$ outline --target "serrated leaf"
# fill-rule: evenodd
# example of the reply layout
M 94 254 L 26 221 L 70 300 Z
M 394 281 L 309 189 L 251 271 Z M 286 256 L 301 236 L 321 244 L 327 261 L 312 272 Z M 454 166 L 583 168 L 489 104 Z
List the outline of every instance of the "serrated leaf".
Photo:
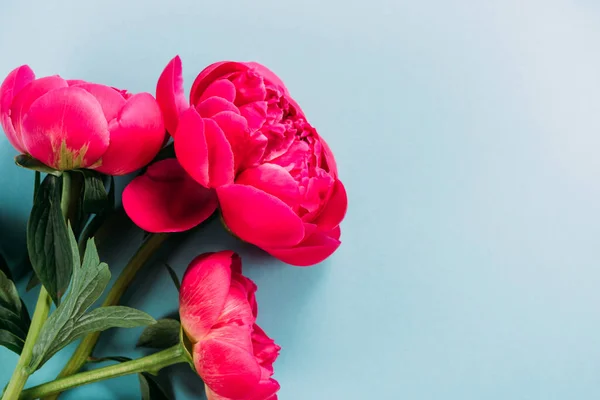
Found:
M 82 173 L 84 177 L 83 206 L 84 213 L 98 214 L 102 212 L 109 204 L 108 194 L 106 190 L 103 175 L 97 172 L 89 170 L 79 170 L 78 172 Z
M 169 264 L 165 264 L 165 266 L 178 292 L 180 291 L 180 289 L 181 285 L 178 277 L 176 273 L 173 269 Z
M 0 270 L 0 344 L 20 354 L 22 347 L 22 343 L 25 339 L 30 325 L 30 318 L 26 308 L 19 296 L 16 288 L 13 282 Z
M 163 389 L 157 381 L 151 374 L 146 373 L 138 374 L 140 385 L 142 400 L 169 400 L 170 398 Z
M 178 320 L 164 318 L 160 320 L 144 329 L 136 345 L 138 347 L 143 347 L 159 349 L 164 349 L 176 345 L 180 339 L 179 332 L 180 334 L 180 324 Z
M 60 176 L 62 173 L 62 171 L 59 171 L 47 166 L 40 161 L 27 154 L 22 154 L 15 157 L 15 164 L 21 167 L 39 172 L 50 174 L 56 176 Z
M 60 299 L 65 292 L 69 284 L 73 268 L 72 263 L 72 251 L 69 241 L 68 229 L 61 211 L 61 194 L 62 184 L 61 179 L 51 175 L 47 175 L 40 187 L 33 205 L 27 227 L 27 244 L 30 261 L 36 274 L 56 304 L 60 304 Z

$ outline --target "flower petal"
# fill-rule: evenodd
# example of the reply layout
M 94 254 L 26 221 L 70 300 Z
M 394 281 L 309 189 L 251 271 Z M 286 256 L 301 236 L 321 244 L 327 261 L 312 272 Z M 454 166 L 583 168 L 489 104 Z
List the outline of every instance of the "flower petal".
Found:
M 195 343 L 205 338 L 221 314 L 228 298 L 231 284 L 231 263 L 235 253 L 228 250 L 216 253 L 206 253 L 195 258 L 190 264 L 182 280 L 180 294 L 180 315 L 182 325 L 188 337 Z
M 253 102 L 240 107 L 240 113 L 248 122 L 249 130 L 254 131 L 260 129 L 264 124 L 266 120 L 267 112 L 267 101 L 256 101 L 258 102 Z
M 215 122 L 209 119 L 202 119 L 194 108 L 190 108 L 182 114 L 175 141 L 175 152 L 183 168 L 198 182 L 203 186 L 212 188 L 233 182 L 234 172 L 234 163 L 232 150 L 223 132 Z
M 95 169 L 103 173 L 111 175 L 122 175 L 132 172 L 145 166 L 154 158 L 161 148 L 165 138 L 165 129 L 163 123 L 162 114 L 156 100 L 148 93 L 140 93 L 131 97 L 120 111 L 116 119 L 112 120 L 109 125 L 110 137 L 110 145 L 102 157 L 102 163 Z
M 9 141 L 18 152 L 25 152 L 22 142 L 20 133 L 17 134 L 10 116 L 10 110 L 14 98 L 24 87 L 35 79 L 35 75 L 29 66 L 24 65 L 11 71 L 5 79 L 0 87 L 0 121 L 1 125 L 4 130 Z
M 120 93 L 111 87 L 99 84 L 84 82 L 85 83 L 74 84 L 70 82 L 73 82 L 68 80 L 69 86 L 79 87 L 89 92 L 97 99 L 101 106 L 107 121 L 110 121 L 116 117 L 125 104 L 127 102 Z
M 286 169 L 278 165 L 267 163 L 256 167 L 247 169 L 238 176 L 236 183 L 255 187 L 278 198 L 291 207 L 298 205 L 299 189 L 298 184 Z
M 253 393 L 258 387 L 261 375 L 261 368 L 251 352 L 225 341 L 216 339 L 211 339 L 200 342 L 194 347 L 194 362 L 197 372 L 211 391 L 220 396 L 233 399 L 245 399 L 249 393 Z
M 339 229 L 335 228 L 331 233 L 324 233 L 318 230 L 309 236 L 296 246 L 287 248 L 265 248 L 265 251 L 282 261 L 295 266 L 310 266 L 318 263 L 324 260 L 328 257 L 340 246 L 339 235 Z M 337 232 L 337 238 L 335 237 Z
M 253 327 L 252 338 L 254 356 L 259 360 L 259 364 L 270 373 L 269 378 L 273 373 L 273 364 L 277 358 L 281 349 L 282 348 L 273 341 L 256 323 Z
M 338 178 L 334 183 L 332 190 L 332 193 L 324 207 L 320 212 L 316 219 L 312 222 L 320 227 L 320 229 L 324 231 L 329 231 L 340 224 L 346 214 L 348 202 L 347 195 L 345 188 L 341 181 Z
M 95 163 L 107 149 L 109 142 L 109 134 L 106 121 L 101 107 L 97 100 L 89 93 L 83 89 L 76 87 L 66 87 L 53 90 L 40 97 L 31 104 L 23 122 L 23 143 L 30 154 L 47 165 L 59 170 L 85 168 Z
M 12 121 L 16 134 L 20 139 L 26 152 L 28 150 L 24 142 L 23 133 L 23 122 L 25 115 L 34 101 L 50 91 L 54 89 L 68 87 L 67 83 L 60 76 L 48 76 L 32 81 L 21 89 L 15 96 L 11 105 L 11 109 L 10 113 Z
M 287 88 L 281 79 L 273 72 L 265 66 L 259 63 L 255 62 L 247 62 L 243 63 L 257 73 L 265 78 L 271 83 L 277 86 L 285 95 L 289 96 L 289 92 Z
M 226 79 L 218 79 L 211 83 L 201 95 L 199 99 L 199 103 L 213 96 L 222 98 L 232 103 L 234 102 L 236 94 L 236 89 L 234 84 L 230 81 Z
M 218 204 L 215 192 L 200 185 L 191 178 L 179 164 L 176 159 L 165 159 L 149 166 L 146 173 L 134 179 L 125 189 L 122 196 L 123 205 L 128 215 L 136 225 L 149 232 L 177 232 L 189 230 L 206 220 L 216 209 Z
M 164 123 L 167 130 L 173 136 L 177 129 L 180 114 L 189 107 L 184 91 L 181 58 L 177 56 L 171 60 L 162 73 L 157 83 L 156 93 L 156 97 L 164 116 Z
M 218 113 L 226 111 L 234 112 L 239 114 L 239 109 L 231 102 L 221 97 L 210 97 L 200 103 L 196 107 L 196 109 L 201 116 L 205 118 L 209 118 Z
M 190 104 L 198 104 L 203 94 L 210 85 L 214 81 L 240 71 L 244 71 L 248 69 L 248 67 L 241 63 L 229 61 L 221 61 L 210 65 L 200 72 L 200 73 L 196 78 L 192 86 L 190 93 Z
M 232 232 L 243 240 L 261 247 L 282 247 L 293 246 L 299 243 L 304 236 L 304 226 L 301 220 L 288 205 L 274 196 L 252 186 L 236 184 L 230 184 L 218 188 L 217 192 L 223 216 L 225 223 Z

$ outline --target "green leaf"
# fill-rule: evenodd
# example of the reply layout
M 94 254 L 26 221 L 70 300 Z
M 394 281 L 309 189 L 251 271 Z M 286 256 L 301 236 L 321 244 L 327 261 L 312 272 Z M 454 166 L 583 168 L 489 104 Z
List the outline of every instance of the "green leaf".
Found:
M 44 364 L 50 357 L 73 341 L 91 332 L 102 331 L 114 327 L 133 327 L 146 325 L 154 322 L 153 318 L 142 312 L 131 308 L 118 306 L 98 308 L 86 314 L 87 310 L 98 300 L 110 281 L 110 273 L 108 267 L 105 263 L 101 263 L 93 239 L 89 239 L 81 267 L 74 268 L 71 289 L 63 302 L 49 318 L 44 325 L 33 350 L 33 355 L 29 370 L 33 372 Z M 78 265 L 79 256 L 77 252 L 73 252 L 73 264 Z M 72 248 L 77 246 L 72 234 L 70 239 Z
M 71 335 L 79 337 L 88 333 L 103 331 L 112 328 L 131 328 L 153 324 L 157 322 L 151 316 L 144 312 L 130 307 L 122 306 L 109 306 L 97 308 L 79 318 L 76 328 L 72 331 Z
M 71 262 L 73 258 L 72 249 L 69 243 L 69 236 L 68 229 L 61 211 L 61 196 L 62 184 L 61 179 L 51 175 L 47 175 L 39 189 L 32 208 L 27 228 L 27 244 L 30 261 L 36 274 L 56 304 L 60 304 L 60 299 L 65 292 L 69 284 L 73 268 Z
M 41 283 L 34 271 L 31 275 L 26 287 L 26 292 L 28 292 L 32 290 L 32 289 L 36 287 Z
M 169 400 L 170 398 L 163 389 L 157 381 L 155 377 L 148 373 L 142 373 L 138 375 L 140 386 L 142 400 Z
M 26 308 L 19 296 L 16 288 L 13 282 L 0 270 L 0 344 L 19 354 L 22 350 L 23 344 L 30 326 L 30 318 Z
M 176 345 L 180 339 L 179 332 L 180 334 L 180 324 L 177 320 L 165 318 L 160 320 L 144 329 L 136 345 L 138 347 L 143 347 L 159 349 L 164 349 Z
M 80 244 L 85 244 L 86 240 L 94 236 L 98 230 L 111 215 L 114 211 L 115 201 L 115 188 L 114 177 L 110 176 L 104 176 L 107 182 L 106 182 L 109 187 L 107 198 L 107 202 L 106 206 L 104 210 L 92 217 L 91 221 L 86 225 L 82 232 L 80 236 Z
M 180 291 L 180 282 L 178 277 L 176 273 L 173 269 L 169 264 L 165 264 L 165 268 L 166 267 L 173 282 L 176 287 L 178 292 Z
M 11 272 L 5 259 L 3 255 L 0 252 L 0 271 L 4 273 L 10 280 L 11 278 Z
M 103 175 L 97 172 L 89 170 L 78 170 L 78 172 L 82 173 L 84 177 L 83 209 L 85 213 L 100 214 L 109 204 L 108 194 L 106 190 Z
M 15 353 L 20 355 L 23 349 L 24 345 L 24 340 L 10 332 L 5 330 L 0 330 L 0 345 L 5 347 Z
M 15 164 L 21 167 L 39 172 L 50 174 L 56 176 L 60 176 L 63 172 L 54 169 L 44 164 L 40 161 L 27 154 L 22 154 L 15 157 Z

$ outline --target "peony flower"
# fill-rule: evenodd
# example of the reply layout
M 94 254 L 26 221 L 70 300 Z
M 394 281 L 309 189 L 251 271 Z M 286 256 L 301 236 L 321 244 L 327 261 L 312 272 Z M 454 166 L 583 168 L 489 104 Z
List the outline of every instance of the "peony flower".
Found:
M 346 212 L 347 200 L 345 189 L 339 178 L 333 153 L 310 123 L 281 80 L 267 68 L 256 63 L 222 62 L 209 66 L 198 75 L 192 87 L 189 103 L 184 96 L 181 61 L 177 56 L 166 67 L 157 84 L 157 99 L 163 112 L 166 128 L 173 137 L 176 156 L 183 169 L 200 185 L 216 190 L 224 222 L 232 232 L 243 240 L 258 246 L 287 263 L 303 266 L 316 264 L 331 255 L 340 245 L 340 224 Z M 145 226 L 154 213 L 136 211 L 135 215 L 125 202 L 125 209 L 138 225 Z M 170 222 L 170 227 L 180 225 L 182 231 L 193 224 L 192 217 Z M 127 187 L 132 198 L 138 196 L 133 187 Z M 163 164 L 157 162 L 156 169 L 163 168 Z M 161 226 L 155 226 L 156 232 L 162 231 Z M 188 205 L 189 201 L 180 199 Z
M 249 279 L 242 275 L 241 261 L 238 255 L 230 251 L 200 255 L 192 261 L 183 278 L 180 293 L 180 314 L 182 327 L 193 348 L 193 360 L 196 370 L 205 383 L 208 400 L 276 400 L 279 383 L 273 379 L 273 364 L 279 353 L 280 347 L 273 342 L 256 323 L 257 305 L 255 297 L 256 285 Z
M 123 175 L 143 167 L 153 159 L 161 148 L 165 138 L 165 131 L 162 116 L 156 100 L 149 93 L 131 94 L 111 87 L 79 80 L 65 80 L 58 76 L 50 76 L 36 79 L 29 66 L 25 65 L 11 71 L 0 87 L 0 121 L 8 139 L 17 151 L 28 154 L 50 167 L 59 170 L 87 168 L 111 175 Z

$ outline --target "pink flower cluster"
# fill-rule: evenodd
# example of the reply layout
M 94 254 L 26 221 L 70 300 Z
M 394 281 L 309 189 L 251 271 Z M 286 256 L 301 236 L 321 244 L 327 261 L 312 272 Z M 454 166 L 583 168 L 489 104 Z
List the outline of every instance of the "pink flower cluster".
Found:
M 329 257 L 340 245 L 340 224 L 346 213 L 347 198 L 332 151 L 310 122 L 279 77 L 258 63 L 222 62 L 212 64 L 199 73 L 187 98 L 184 93 L 181 60 L 176 56 L 167 66 L 157 82 L 156 98 L 147 93 L 133 94 L 109 86 L 54 76 L 36 78 L 29 66 L 21 66 L 10 73 L 0 87 L 0 121 L 8 139 L 17 151 L 29 155 L 54 170 L 92 169 L 108 175 L 122 175 L 148 167 L 123 190 L 122 201 L 127 214 L 141 228 L 150 232 L 181 232 L 197 226 L 219 209 L 224 223 L 233 234 L 289 264 L 300 266 L 314 265 Z M 275 400 L 280 386 L 273 378 L 273 364 L 281 350 L 257 324 L 256 285 L 242 274 L 240 257 L 229 251 L 201 255 L 192 261 L 183 279 L 180 295 L 180 314 L 183 329 L 191 345 L 195 369 L 204 381 L 209 400 Z M 152 163 L 161 149 L 172 138 L 175 156 Z

